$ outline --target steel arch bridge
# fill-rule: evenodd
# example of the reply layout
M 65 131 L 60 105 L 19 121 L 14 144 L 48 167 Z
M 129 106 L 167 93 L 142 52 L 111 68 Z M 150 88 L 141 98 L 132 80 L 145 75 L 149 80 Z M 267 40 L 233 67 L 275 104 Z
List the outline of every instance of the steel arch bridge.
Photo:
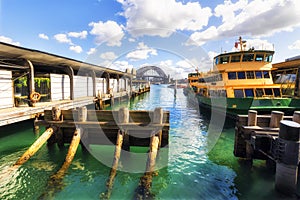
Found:
M 137 79 L 141 79 L 144 80 L 150 77 L 158 78 L 159 79 L 164 83 L 168 82 L 168 77 L 162 69 L 156 66 L 144 66 L 146 67 L 142 67 L 137 70 L 137 74 L 136 75 Z M 155 71 L 158 75 L 159 76 L 146 75 L 146 71 L 147 73 L 150 69 L 151 70 Z

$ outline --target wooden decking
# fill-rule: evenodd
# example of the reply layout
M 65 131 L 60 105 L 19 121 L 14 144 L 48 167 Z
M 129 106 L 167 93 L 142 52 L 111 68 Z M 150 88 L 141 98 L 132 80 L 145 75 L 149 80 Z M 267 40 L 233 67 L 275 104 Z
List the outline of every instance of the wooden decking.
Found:
M 49 109 L 50 109 L 55 106 L 59 106 L 59 107 L 64 109 L 68 109 L 85 106 L 88 105 L 93 104 L 93 101 L 94 97 L 82 97 L 84 98 L 80 98 L 73 100 L 63 100 L 59 101 L 47 102 L 36 103 L 34 107 L 21 107 L 23 106 L 17 107 L 2 109 L 0 109 L 0 126 L 2 126 L 22 121 L 35 118 L 36 117 L 43 114 L 44 110 Z

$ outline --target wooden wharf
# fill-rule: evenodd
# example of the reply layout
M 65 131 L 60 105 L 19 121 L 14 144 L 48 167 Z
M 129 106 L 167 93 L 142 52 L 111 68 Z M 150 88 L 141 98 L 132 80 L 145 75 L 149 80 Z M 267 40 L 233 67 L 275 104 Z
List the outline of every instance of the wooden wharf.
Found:
M 88 149 L 90 144 L 107 145 L 115 145 L 115 152 L 113 158 L 111 170 L 106 185 L 106 191 L 99 196 L 103 199 L 109 199 L 113 191 L 113 185 L 115 177 L 117 173 L 119 161 L 125 151 L 130 152 L 130 146 L 149 147 L 147 163 L 145 163 L 145 173 L 141 178 L 134 195 L 135 199 L 144 199 L 152 197 L 151 188 L 153 176 L 156 169 L 156 162 L 159 151 L 162 154 L 168 153 L 168 151 L 161 152 L 160 149 L 168 149 L 169 137 L 169 111 L 163 111 L 162 108 L 157 108 L 153 111 L 129 111 L 126 107 L 121 108 L 117 111 L 107 110 L 89 110 L 85 107 L 81 107 L 76 109 L 61 109 L 58 107 L 54 107 L 50 110 L 44 110 L 44 120 L 35 120 L 35 126 L 45 126 L 46 130 L 32 145 L 16 162 L 8 171 L 13 171 L 26 162 L 47 142 L 48 147 L 57 144 L 61 149 L 66 143 L 70 144 L 69 149 L 64 162 L 59 170 L 49 178 L 48 187 L 52 191 L 47 191 L 42 194 L 41 198 L 47 198 L 47 195 L 59 191 L 62 187 L 62 180 L 72 161 L 77 150 L 78 145 L 81 144 L 83 150 Z M 163 156 L 166 160 L 169 156 Z
M 70 109 L 94 104 L 97 110 L 103 109 L 108 104 L 113 105 L 115 100 L 130 99 L 130 98 L 141 94 L 150 90 L 150 86 L 149 82 L 141 81 L 133 81 L 135 75 L 133 70 L 128 69 L 124 72 L 119 71 L 88 63 L 40 51 L 12 45 L 0 42 L 0 126 L 6 125 L 25 120 L 37 118 L 42 115 L 44 110 L 57 106 L 64 109 Z
M 295 111 L 293 116 L 284 116 L 284 112 L 272 111 L 271 115 L 257 115 L 257 112 L 253 110 L 249 110 L 248 115 L 238 115 L 235 130 L 234 155 L 247 161 L 252 166 L 253 159 L 266 160 L 267 167 L 275 169 L 275 188 L 279 191 L 288 195 L 296 195 L 296 191 L 298 179 L 298 169 L 300 162 L 300 111 Z

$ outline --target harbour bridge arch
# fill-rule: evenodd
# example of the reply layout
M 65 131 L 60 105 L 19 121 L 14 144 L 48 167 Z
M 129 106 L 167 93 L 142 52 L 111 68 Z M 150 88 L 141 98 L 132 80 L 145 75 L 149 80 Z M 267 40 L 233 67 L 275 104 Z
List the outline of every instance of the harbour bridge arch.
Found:
M 156 66 L 145 66 L 143 67 L 142 67 L 137 70 L 136 77 L 138 79 L 145 80 L 149 80 L 149 78 L 151 78 L 155 80 L 159 80 L 162 83 L 168 83 L 169 81 L 169 76 L 167 76 L 165 72 L 160 68 Z M 145 73 L 149 71 L 151 70 L 155 71 L 158 75 L 148 75 Z

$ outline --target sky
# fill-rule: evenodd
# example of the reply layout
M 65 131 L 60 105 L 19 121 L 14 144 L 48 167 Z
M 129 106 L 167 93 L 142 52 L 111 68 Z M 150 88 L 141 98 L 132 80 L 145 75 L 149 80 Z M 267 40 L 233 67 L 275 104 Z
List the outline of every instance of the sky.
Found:
M 200 71 L 206 71 L 212 68 L 212 58 L 221 53 L 239 50 L 233 46 L 240 36 L 247 41 L 247 48 L 263 49 L 275 51 L 273 63 L 281 62 L 288 58 L 300 55 L 300 0 L 294 0 L 197 0 L 73 0 L 0 0 L 0 41 L 23 47 L 30 48 L 90 63 L 123 71 L 127 68 L 133 68 L 137 69 L 144 66 L 157 66 L 162 68 L 166 74 L 176 79 L 187 78 L 187 73 L 194 72 L 196 68 Z

